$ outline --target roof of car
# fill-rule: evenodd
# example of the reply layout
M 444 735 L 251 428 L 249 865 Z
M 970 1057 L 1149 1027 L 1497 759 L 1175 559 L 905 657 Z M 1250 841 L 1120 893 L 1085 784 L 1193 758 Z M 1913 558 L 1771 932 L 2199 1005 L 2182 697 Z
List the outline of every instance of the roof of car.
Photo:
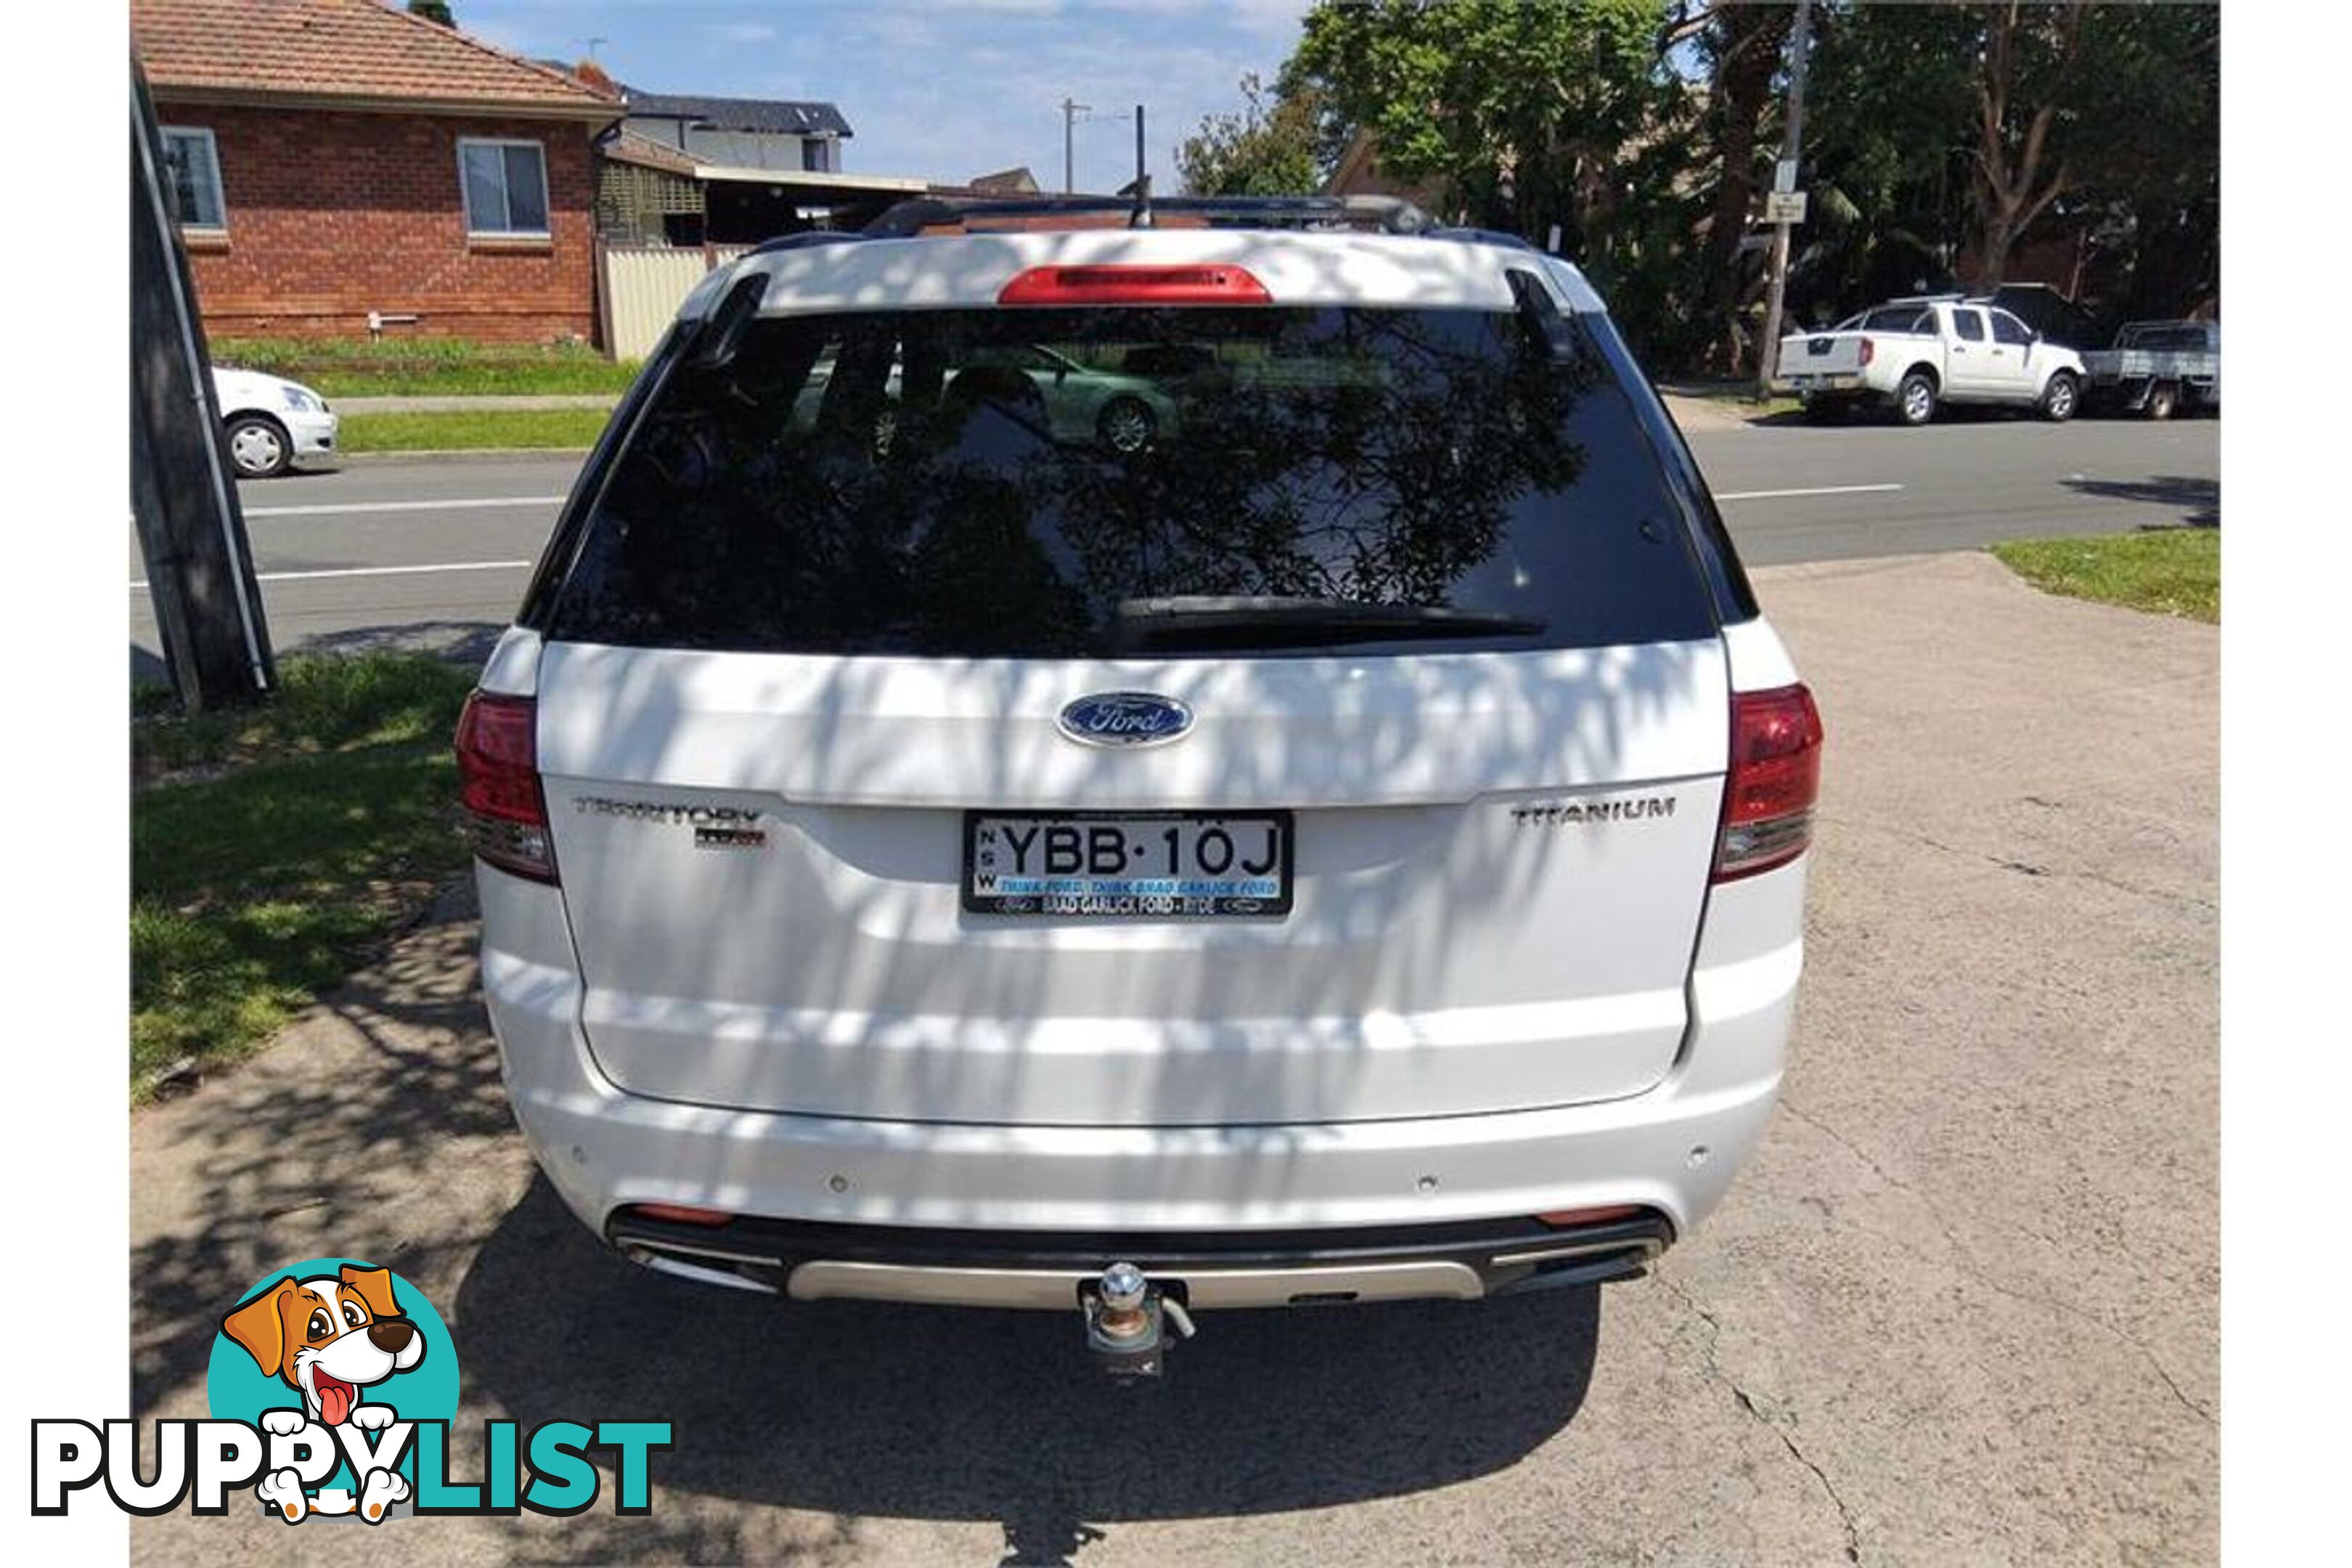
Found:
M 1143 229 L 1094 226 L 891 235 L 807 234 L 771 242 L 707 278 L 680 309 L 681 319 L 697 319 L 734 282 L 758 272 L 772 278 L 761 309 L 767 313 L 869 310 L 881 300 L 900 310 L 992 306 L 1016 273 L 1044 266 L 1227 265 L 1247 269 L 1276 304 L 1341 303 L 1392 308 L 1513 309 L 1510 270 L 1533 270 L 1547 278 L 1572 311 L 1600 312 L 1602 303 L 1575 267 L 1505 235 L 1441 230 L 1402 234 L 1317 227 L 1163 226 Z

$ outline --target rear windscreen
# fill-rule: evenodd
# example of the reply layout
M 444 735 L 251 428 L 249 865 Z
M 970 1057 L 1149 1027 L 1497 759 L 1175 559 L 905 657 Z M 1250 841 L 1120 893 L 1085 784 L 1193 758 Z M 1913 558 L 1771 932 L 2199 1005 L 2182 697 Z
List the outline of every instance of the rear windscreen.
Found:
M 1706 637 L 1717 621 L 1676 503 L 1623 390 L 1575 319 L 1472 310 L 1101 307 L 874 312 L 761 318 L 723 365 L 677 364 L 615 463 L 550 612 L 549 635 L 573 641 L 751 651 L 976 657 L 1255 656 L 1387 647 L 1429 652 L 1599 645 Z

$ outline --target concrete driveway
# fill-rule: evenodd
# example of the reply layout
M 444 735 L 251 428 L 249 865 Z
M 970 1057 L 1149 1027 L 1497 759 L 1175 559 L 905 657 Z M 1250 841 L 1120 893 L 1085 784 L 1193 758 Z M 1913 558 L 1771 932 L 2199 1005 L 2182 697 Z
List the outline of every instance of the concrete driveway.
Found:
M 470 970 L 472 931 L 461 897 L 247 1068 L 133 1120 L 134 1382 L 140 1415 L 198 1415 L 218 1315 L 264 1270 L 320 1252 L 369 1255 L 416 1281 L 450 1321 L 463 1363 L 467 1419 L 670 1418 L 677 1447 L 656 1459 L 651 1517 L 614 1518 L 610 1488 L 588 1515 L 286 1527 L 251 1513 L 136 1522 L 135 1554 L 177 1564 L 334 1553 L 339 1561 L 656 1558 L 1107 1564 L 1160 1562 L 2182 1563 L 2218 1552 L 2217 633 L 2211 628 L 2040 596 L 1978 554 L 1771 569 L 1759 586 L 1820 696 L 1832 737 L 1795 1063 L 1766 1144 L 1723 1209 L 1644 1282 L 1493 1304 L 1213 1318 L 1164 1388 L 1112 1387 L 1082 1367 L 1073 1324 L 1044 1317 L 785 1304 L 665 1281 L 601 1254 L 537 1178 L 508 1119 Z M 460 1426 L 454 1473 L 478 1476 L 480 1436 Z

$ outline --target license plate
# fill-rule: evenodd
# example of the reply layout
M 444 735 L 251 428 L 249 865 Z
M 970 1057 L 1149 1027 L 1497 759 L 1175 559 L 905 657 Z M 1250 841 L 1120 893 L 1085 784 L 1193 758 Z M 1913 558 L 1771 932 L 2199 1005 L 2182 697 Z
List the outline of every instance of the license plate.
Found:
M 969 912 L 1034 917 L 1152 919 L 1286 916 L 1292 906 L 1293 821 L 1287 811 L 1221 814 L 1148 813 L 965 814 L 961 904 Z

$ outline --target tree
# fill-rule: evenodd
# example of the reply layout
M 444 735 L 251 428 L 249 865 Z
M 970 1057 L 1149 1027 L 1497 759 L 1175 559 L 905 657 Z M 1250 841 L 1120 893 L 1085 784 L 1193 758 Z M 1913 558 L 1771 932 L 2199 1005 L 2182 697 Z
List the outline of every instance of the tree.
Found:
M 1295 190 L 1333 166 L 1353 135 L 1370 136 L 1385 174 L 1433 193 L 1442 216 L 1545 240 L 1559 224 L 1562 252 L 1593 276 L 1633 343 L 1655 364 L 1736 371 L 1746 362 L 1761 267 L 1745 245 L 1780 139 L 1786 46 L 1794 0 L 1316 0 L 1269 101 L 1253 79 L 1242 114 L 1209 117 L 1181 156 L 1189 187 L 1199 191 Z M 1897 293 L 2003 281 L 2022 247 L 2053 234 L 2077 239 L 2072 280 L 2112 312 L 2167 315 L 2211 300 L 2219 268 L 2217 6 L 2033 0 L 1913 5 L 1816 0 L 1803 182 L 1811 197 L 1810 221 L 1797 233 L 1789 298 L 1795 320 L 1820 320 Z
M 1654 0 L 1318 0 L 1304 19 L 1301 42 L 1280 79 L 1285 93 L 1318 90 L 1324 106 L 1326 147 L 1360 130 L 1376 138 L 1381 167 L 1406 182 L 1442 189 L 1448 216 L 1544 240 L 1557 223 L 1565 252 L 1627 298 L 1629 323 L 1664 322 L 1693 218 L 1693 193 L 1681 178 L 1687 167 L 1692 100 L 1685 83 L 1664 63 L 1657 47 L 1662 9 Z
M 2107 250 L 2112 270 L 2137 279 L 2140 262 L 2185 252 L 2208 279 L 2218 266 L 2218 8 L 2000 0 L 1990 5 L 1917 6 L 1848 4 L 1827 6 L 1814 78 L 1813 178 L 1832 187 L 1858 216 L 1850 234 L 1826 239 L 1850 300 L 1877 290 L 1947 282 L 1967 252 L 1967 284 L 1988 289 L 2005 280 L 2019 246 L 2057 222 L 2081 237 L 2090 261 Z M 2168 236 L 2159 246 L 2140 233 L 2144 205 L 2150 233 Z M 2181 310 L 2194 300 L 2181 297 L 2157 309 Z
M 1804 179 L 1813 195 L 1811 219 L 1799 233 L 1790 298 L 1798 318 L 1835 313 L 1891 295 L 1944 288 L 1966 237 L 1976 19 L 1962 6 L 1846 4 L 1815 7 L 1816 51 L 1811 76 Z
M 1972 174 L 1978 241 L 1975 283 L 1986 290 L 2002 282 L 2011 248 L 2038 216 L 2073 186 L 2079 174 L 2059 124 L 2062 110 L 2071 118 L 2084 84 L 2074 79 L 2080 65 L 2089 6 L 2085 0 L 2028 8 L 2019 0 L 1989 7 L 1979 50 Z
M 1302 40 L 1285 76 L 1286 89 L 1309 83 L 1324 91 L 1331 114 L 1378 137 L 1382 164 L 1407 180 L 1442 182 L 1465 214 L 1480 221 L 1540 236 L 1539 223 L 1560 222 L 1573 237 L 1601 229 L 1624 195 L 1618 167 L 1675 103 L 1678 87 L 1654 51 L 1659 8 L 1646 0 L 1553 0 L 1543 5 L 1504 0 L 1319 0 L 1304 19 Z
M 1694 347 L 1706 363 L 1731 375 L 1746 374 L 1752 366 L 1744 319 L 1762 283 L 1762 268 L 1742 248 L 1765 170 L 1774 161 L 1778 108 L 1775 89 L 1793 18 L 1792 5 L 1731 3 L 1677 5 L 1670 13 L 1659 44 L 1663 52 L 1688 40 L 1708 68 L 1708 89 L 1696 153 L 1702 181 L 1712 185 L 1703 250 L 1698 263 L 1700 307 L 1710 336 Z
M 447 0 L 407 0 L 406 9 L 411 14 L 442 26 L 454 29 L 456 23 Z
M 1246 107 L 1239 113 L 1210 114 L 1179 149 L 1177 162 L 1184 194 L 1202 196 L 1288 195 L 1313 193 L 1321 184 L 1328 168 L 1318 129 L 1323 118 L 1319 93 L 1309 87 L 1295 94 L 1276 94 L 1268 101 L 1268 89 L 1255 72 L 1244 75 L 1239 84 Z

